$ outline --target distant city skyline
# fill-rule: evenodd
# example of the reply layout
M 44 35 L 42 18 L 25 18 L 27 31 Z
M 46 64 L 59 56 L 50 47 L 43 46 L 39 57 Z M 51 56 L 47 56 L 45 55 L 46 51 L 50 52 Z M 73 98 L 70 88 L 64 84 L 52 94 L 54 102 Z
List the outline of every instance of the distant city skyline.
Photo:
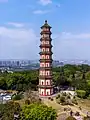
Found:
M 53 41 L 52 39 L 53 49 L 53 59 L 57 60 L 68 59 L 73 59 L 90 60 L 90 54 L 89 56 L 90 50 L 90 4 L 90 0 L 61 0 L 12 0 L 0 0 L 0 59 L 22 59 L 35 60 L 39 60 L 39 54 L 38 54 L 40 51 L 39 47 L 40 41 L 40 28 L 42 24 L 43 24 L 45 20 L 48 20 L 48 22 L 52 27 L 52 35 Z

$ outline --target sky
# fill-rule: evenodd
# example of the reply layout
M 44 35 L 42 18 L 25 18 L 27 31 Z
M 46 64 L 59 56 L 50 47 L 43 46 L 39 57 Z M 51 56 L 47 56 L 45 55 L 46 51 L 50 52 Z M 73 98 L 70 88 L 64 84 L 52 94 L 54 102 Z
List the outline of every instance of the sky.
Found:
M 52 26 L 52 30 L 51 28 L 52 33 L 53 55 L 53 59 L 57 60 L 66 59 L 81 59 L 90 60 L 90 0 L 0 0 L 0 59 L 27 59 L 32 60 L 39 59 L 39 54 L 40 50 L 39 46 L 40 42 L 40 28 L 44 23 L 45 20 L 47 20 L 49 25 Z

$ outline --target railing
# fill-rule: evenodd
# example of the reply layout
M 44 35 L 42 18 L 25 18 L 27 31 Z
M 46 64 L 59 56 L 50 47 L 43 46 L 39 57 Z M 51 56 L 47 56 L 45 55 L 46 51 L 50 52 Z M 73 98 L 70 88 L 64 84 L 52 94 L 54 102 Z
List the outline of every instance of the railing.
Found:
M 53 54 L 52 51 L 42 51 L 38 54 Z

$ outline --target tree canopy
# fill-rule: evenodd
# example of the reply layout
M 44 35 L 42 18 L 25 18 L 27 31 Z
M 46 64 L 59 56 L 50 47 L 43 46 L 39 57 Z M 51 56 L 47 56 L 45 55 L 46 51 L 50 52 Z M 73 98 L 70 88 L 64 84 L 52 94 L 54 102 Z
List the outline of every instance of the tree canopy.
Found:
M 41 104 L 36 104 L 38 103 L 34 104 L 36 103 L 28 105 L 27 105 L 22 108 L 22 115 L 21 120 L 56 120 L 57 114 L 56 116 L 56 111 L 50 107 L 46 107 L 48 106 Z
M 77 89 L 78 90 L 82 90 L 86 91 L 86 95 L 87 97 L 90 93 L 90 66 L 88 65 L 70 65 L 68 64 L 60 67 L 56 67 L 52 69 L 53 71 L 53 83 L 56 87 L 58 86 L 59 88 L 67 86 L 69 87 L 73 87 Z M 25 71 L 10 73 L 5 72 L 3 73 L 0 72 L 0 89 L 3 89 L 8 90 L 8 89 L 20 91 L 27 91 L 25 90 L 30 89 L 37 90 L 37 86 L 39 82 L 39 74 L 38 70 L 31 70 L 29 71 Z
M 20 116 L 21 108 L 19 104 L 19 103 L 11 101 L 5 104 L 0 104 L 0 116 L 1 120 L 14 120 L 14 115 L 16 114 Z

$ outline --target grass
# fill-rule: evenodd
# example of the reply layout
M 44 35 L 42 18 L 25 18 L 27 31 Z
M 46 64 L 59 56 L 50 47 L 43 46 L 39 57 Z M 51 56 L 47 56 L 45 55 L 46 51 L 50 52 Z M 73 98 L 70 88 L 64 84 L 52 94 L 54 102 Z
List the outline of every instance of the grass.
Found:
M 17 101 L 14 101 L 19 103 L 21 107 L 25 105 L 25 100 L 23 99 L 19 100 L 15 100 Z
M 80 106 L 84 109 L 88 110 L 90 113 L 90 100 L 85 99 L 82 99 L 78 100 L 79 107 Z
M 78 105 L 70 106 L 71 105 L 66 105 L 64 106 L 57 103 L 55 97 L 53 99 L 53 101 L 52 101 L 47 98 L 43 98 L 43 100 L 42 100 L 45 105 L 46 103 L 46 105 L 55 109 L 56 109 L 57 115 L 59 116 L 64 114 L 69 115 L 69 111 L 67 112 L 64 111 L 64 108 L 68 108 L 68 107 L 72 109 L 73 112 L 77 112 L 76 111 L 80 112 L 81 115 L 84 116 L 86 115 L 86 112 L 84 111 L 89 111 L 90 113 L 90 100 L 84 99 L 78 99 L 77 97 Z M 23 99 L 16 102 L 19 102 L 22 107 L 25 103 L 25 100 Z M 83 110 L 82 112 L 79 108 L 80 107 L 80 105 Z
M 78 105 L 74 105 L 74 106 L 67 105 L 63 106 L 57 103 L 56 102 L 55 97 L 53 101 L 46 99 L 43 100 L 44 104 L 48 105 L 46 106 L 50 106 L 55 109 L 56 109 L 58 115 L 65 113 L 64 108 L 68 108 L 68 107 L 72 109 L 73 113 L 74 112 L 78 111 L 82 116 L 86 116 L 86 113 L 88 113 L 84 111 L 89 111 L 90 113 L 90 100 L 86 100 L 86 99 L 83 100 L 79 99 L 78 101 Z M 79 109 L 80 105 L 83 110 L 82 111 Z M 67 114 L 70 112 L 66 112 Z
M 54 97 L 53 101 L 46 99 L 43 100 L 44 104 L 46 104 L 48 106 L 53 108 L 57 110 L 57 111 L 60 110 L 62 111 L 63 109 L 63 107 L 57 103 L 56 102 L 55 98 Z

